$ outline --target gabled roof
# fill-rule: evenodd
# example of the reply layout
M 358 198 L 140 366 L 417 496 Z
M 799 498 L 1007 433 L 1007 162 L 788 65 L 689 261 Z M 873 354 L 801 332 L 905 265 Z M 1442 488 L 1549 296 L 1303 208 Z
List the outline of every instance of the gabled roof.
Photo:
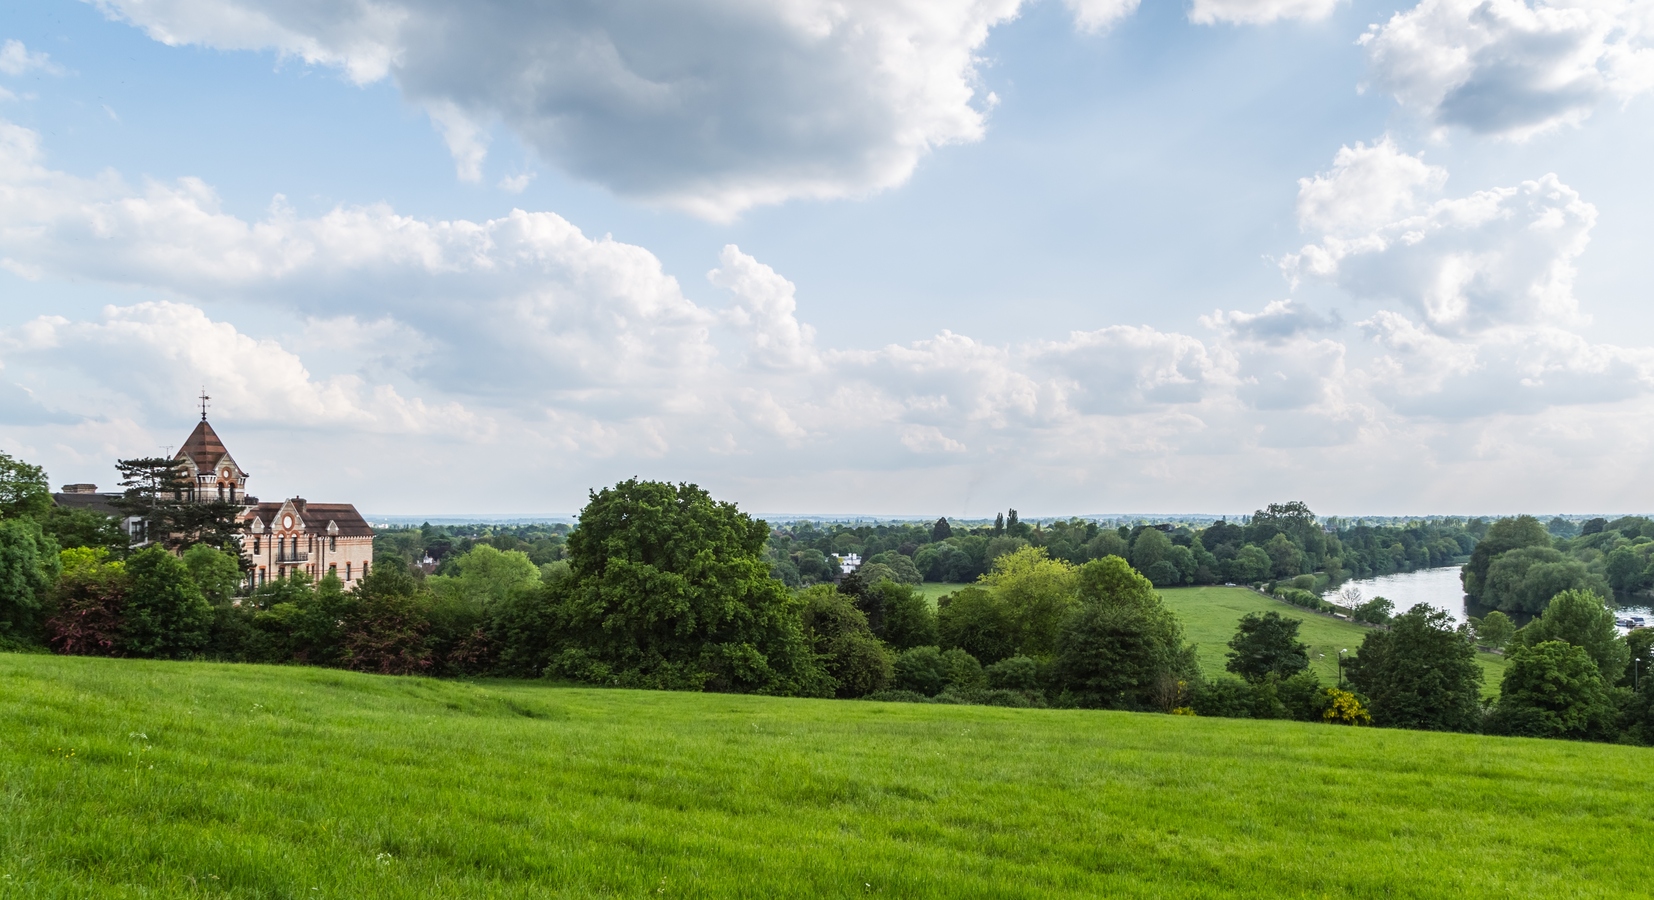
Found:
M 273 530 L 277 519 L 284 508 L 291 508 L 308 533 L 326 534 L 329 522 L 336 524 L 338 537 L 371 537 L 375 532 L 351 503 L 315 503 L 295 498 L 283 502 L 264 502 L 249 510 L 250 516 L 258 519 L 266 530 Z
M 207 421 L 203 418 L 191 433 L 174 458 L 187 458 L 192 461 L 198 471 L 211 471 L 227 453 L 225 446 Z

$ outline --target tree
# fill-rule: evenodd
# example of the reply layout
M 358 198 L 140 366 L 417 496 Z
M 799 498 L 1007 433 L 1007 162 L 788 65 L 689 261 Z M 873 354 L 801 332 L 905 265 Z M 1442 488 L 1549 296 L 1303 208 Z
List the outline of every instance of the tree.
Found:
M 1277 579 L 1298 575 L 1304 568 L 1304 554 L 1285 533 L 1278 533 L 1268 539 L 1262 548 L 1271 560 L 1271 572 Z
M 125 551 L 129 545 L 128 535 L 122 530 L 118 521 L 108 516 L 91 510 L 68 507 L 54 506 L 38 519 L 45 533 L 53 538 L 61 548 L 102 548 L 114 552 Z
M 1376 596 L 1371 599 L 1352 608 L 1350 617 L 1355 621 L 1376 625 L 1384 624 L 1390 620 L 1394 611 L 1394 606 L 1393 602 L 1381 596 Z
M 185 658 L 206 648 L 213 620 L 213 609 L 193 580 L 183 561 L 160 547 L 151 546 L 133 555 L 127 562 L 129 593 L 122 613 L 121 650 L 128 655 L 151 658 L 174 659 Z
M 143 538 L 175 551 L 197 544 L 205 544 L 240 556 L 240 537 L 246 527 L 241 504 L 225 500 L 193 501 L 189 499 L 192 484 L 181 460 L 153 457 L 116 461 L 124 495 L 111 504 L 127 515 L 140 517 L 144 522 Z
M 927 599 L 912 586 L 884 580 L 872 589 L 881 594 L 883 609 L 885 613 L 884 630 L 880 637 L 895 650 L 899 651 L 921 646 L 936 645 L 938 641 L 937 618 Z
M 229 603 L 244 581 L 239 558 L 204 544 L 198 544 L 188 549 L 181 558 L 193 581 L 211 605 L 217 606 Z
M 1605 562 L 1605 575 L 1610 588 L 1619 593 L 1626 593 L 1636 591 L 1648 582 L 1645 574 L 1646 560 L 1631 547 L 1626 546 L 1615 549 L 1607 555 Z
M 842 698 L 859 697 L 884 689 L 892 679 L 895 656 L 872 632 L 865 617 L 845 596 L 829 586 L 823 585 L 806 589 L 801 595 L 802 605 L 801 616 L 804 632 L 833 682 L 834 695 Z
M 1133 567 L 1146 575 L 1154 565 L 1166 560 L 1170 553 L 1173 545 L 1164 533 L 1157 529 L 1150 527 L 1142 530 L 1131 543 L 1130 560 Z
M 942 692 L 948 682 L 948 672 L 941 652 L 935 645 L 909 649 L 898 656 L 893 667 L 893 685 L 896 689 L 910 691 L 927 696 L 934 696 Z
M 60 572 L 59 550 L 54 541 L 44 534 L 39 524 L 30 518 L 0 520 L 0 646 L 33 644 L 40 640 L 47 612 L 48 595 Z
M 1472 620 L 1477 642 L 1482 645 L 1494 649 L 1502 649 L 1510 642 L 1516 631 L 1513 621 L 1502 612 L 1494 610 L 1478 620 Z
M 924 581 L 923 575 L 917 567 L 913 559 L 895 550 L 890 550 L 875 555 L 868 560 L 868 564 L 881 566 L 888 574 L 889 580 L 904 584 L 917 585 Z M 876 584 L 878 579 L 865 575 L 863 580 L 870 584 Z
M 1529 547 L 1551 547 L 1551 539 L 1543 524 L 1530 515 L 1498 520 L 1490 525 L 1485 535 L 1477 544 L 1461 574 L 1464 590 L 1472 599 L 1481 602 L 1487 574 L 1494 559 L 1507 551 Z
M 1608 524 L 1605 518 L 1593 518 L 1582 523 L 1581 532 L 1582 536 L 1602 533 Z
M 1543 613 L 1516 635 L 1522 646 L 1533 646 L 1546 641 L 1561 641 L 1582 648 L 1596 664 L 1606 685 L 1613 685 L 1622 677 L 1630 657 L 1629 648 L 1617 633 L 1613 614 L 1598 595 L 1585 591 L 1565 591 L 1552 598 Z
M 1243 584 L 1260 581 L 1268 577 L 1273 568 L 1273 561 L 1263 549 L 1253 544 L 1247 544 L 1240 549 L 1235 556 L 1224 565 L 1225 573 L 1229 580 Z
M 945 517 L 939 517 L 933 526 L 931 532 L 931 536 L 932 542 L 941 542 L 952 536 L 952 530 L 950 525 Z
M 456 595 L 485 606 L 502 602 L 518 591 L 536 587 L 541 581 L 540 572 L 526 553 L 517 550 L 501 551 L 490 545 L 480 544 L 453 559 L 457 575 L 433 577 L 427 581 L 433 593 Z
M 1446 612 L 1421 604 L 1394 618 L 1388 631 L 1373 631 L 1366 634 L 1356 657 L 1344 663 L 1348 680 L 1368 699 L 1374 723 L 1381 726 L 1446 731 L 1477 731 L 1481 717 L 1479 698 L 1482 676 L 1472 644 L 1454 629 Z
M 572 575 L 562 583 L 560 610 L 562 649 L 552 664 L 559 673 L 584 680 L 641 686 L 812 695 L 831 693 L 831 684 L 803 635 L 798 602 L 785 586 L 771 578 L 761 553 L 769 533 L 768 525 L 741 512 L 733 503 L 715 501 L 699 486 L 629 480 L 593 494 L 567 544 Z
M 0 451 L 0 518 L 17 518 L 22 517 L 41 518 L 52 508 L 53 502 L 47 476 L 43 468 L 14 458 Z
M 121 614 L 129 584 L 124 563 L 110 560 L 105 548 L 71 548 L 61 552 L 61 573 L 52 591 L 53 612 L 46 624 L 47 642 L 56 652 L 68 655 L 114 655 L 119 651 Z
M 991 571 L 982 578 L 982 583 L 991 590 L 1006 614 L 1010 641 L 1016 652 L 1035 657 L 1051 654 L 1055 649 L 1058 635 L 1064 621 L 1077 604 L 1076 596 L 1075 567 L 1065 561 L 1050 559 L 1043 548 L 1027 547 L 995 560 Z
M 1536 613 L 1543 611 L 1553 596 L 1566 590 L 1590 590 L 1607 597 L 1610 592 L 1606 582 L 1578 560 L 1566 557 L 1559 551 L 1546 547 L 1531 547 L 1511 550 L 1502 554 L 1489 566 L 1480 603 L 1506 611 Z
M 1596 664 L 1583 648 L 1558 640 L 1547 640 L 1518 650 L 1512 656 L 1502 681 L 1500 700 L 1490 722 L 1490 730 L 1498 733 L 1522 736 L 1606 740 L 1612 739 L 1615 710 Z
M 963 649 L 982 662 L 992 664 L 1016 654 L 1017 649 L 1011 633 L 1012 627 L 1009 614 L 993 592 L 979 587 L 969 587 L 952 594 L 939 604 L 937 616 L 939 645 L 943 648 Z
M 992 531 L 993 536 L 999 536 L 1005 534 L 1005 518 L 1003 513 L 998 513 Z
M 1158 707 L 1165 685 L 1194 675 L 1193 650 L 1183 645 L 1181 625 L 1163 603 L 1147 579 L 1127 567 L 1124 560 L 1112 557 L 1082 565 L 1076 580 L 1084 600 L 1078 611 L 1069 617 L 1060 631 L 1055 664 L 1059 684 L 1071 699 L 1085 707 L 1145 709 Z
M 1301 620 L 1284 617 L 1271 610 L 1263 614 L 1249 613 L 1240 620 L 1235 636 L 1229 642 L 1227 670 L 1251 682 L 1260 682 L 1272 676 L 1282 680 L 1305 670 L 1309 667 L 1308 647 L 1298 639 Z

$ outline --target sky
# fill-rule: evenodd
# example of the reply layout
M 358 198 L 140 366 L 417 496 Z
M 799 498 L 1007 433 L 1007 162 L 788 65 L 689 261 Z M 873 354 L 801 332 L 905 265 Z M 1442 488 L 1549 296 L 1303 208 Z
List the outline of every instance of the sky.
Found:
M 1239 513 L 1293 498 L 1336 516 L 1654 510 L 1654 0 L 1402 0 L 583 0 L 37 0 L 0 7 L 0 451 L 46 467 L 53 483 L 115 484 L 113 460 L 176 450 L 210 394 L 210 419 L 262 498 L 302 495 L 386 515 L 572 515 L 594 489 L 631 477 L 693 482 L 758 513 L 983 517 L 1013 506 L 1026 517 L 1132 512 Z

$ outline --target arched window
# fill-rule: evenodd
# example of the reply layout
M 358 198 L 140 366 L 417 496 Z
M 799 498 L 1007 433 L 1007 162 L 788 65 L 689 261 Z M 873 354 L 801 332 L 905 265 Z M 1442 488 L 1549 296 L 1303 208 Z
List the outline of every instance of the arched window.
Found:
M 337 540 L 336 536 L 331 536 L 330 534 L 328 541 L 330 551 L 337 551 Z
M 352 579 L 352 564 L 348 561 L 345 565 L 345 574 L 344 579 L 347 583 Z

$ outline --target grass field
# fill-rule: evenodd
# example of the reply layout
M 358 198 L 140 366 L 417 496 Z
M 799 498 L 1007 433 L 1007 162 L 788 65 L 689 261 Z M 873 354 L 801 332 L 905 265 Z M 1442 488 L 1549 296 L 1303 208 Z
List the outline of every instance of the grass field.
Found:
M 1648 791 L 1648 749 L 1141 714 L 800 700 L 379 677 L 315 669 L 0 655 L 0 897 L 233 897 L 278 898 L 663 897 L 1611 897 L 1643 894 L 1654 875 L 1654 795 Z
M 952 593 L 963 588 L 972 586 L 968 583 L 948 583 L 927 582 L 916 586 L 922 595 L 931 601 L 933 607 L 941 596 Z
M 1165 602 L 1183 621 L 1186 638 L 1197 645 L 1203 671 L 1209 678 L 1225 672 L 1227 643 L 1234 635 L 1238 621 L 1247 613 L 1275 611 L 1302 620 L 1300 638 L 1310 646 L 1312 667 L 1326 683 L 1334 683 L 1337 677 L 1337 654 L 1341 647 L 1356 652 L 1369 629 L 1362 625 L 1308 612 L 1244 588 L 1215 587 L 1161 589 Z M 1496 696 L 1506 663 L 1503 656 L 1478 652 L 1477 659 L 1484 672 L 1483 694 Z

